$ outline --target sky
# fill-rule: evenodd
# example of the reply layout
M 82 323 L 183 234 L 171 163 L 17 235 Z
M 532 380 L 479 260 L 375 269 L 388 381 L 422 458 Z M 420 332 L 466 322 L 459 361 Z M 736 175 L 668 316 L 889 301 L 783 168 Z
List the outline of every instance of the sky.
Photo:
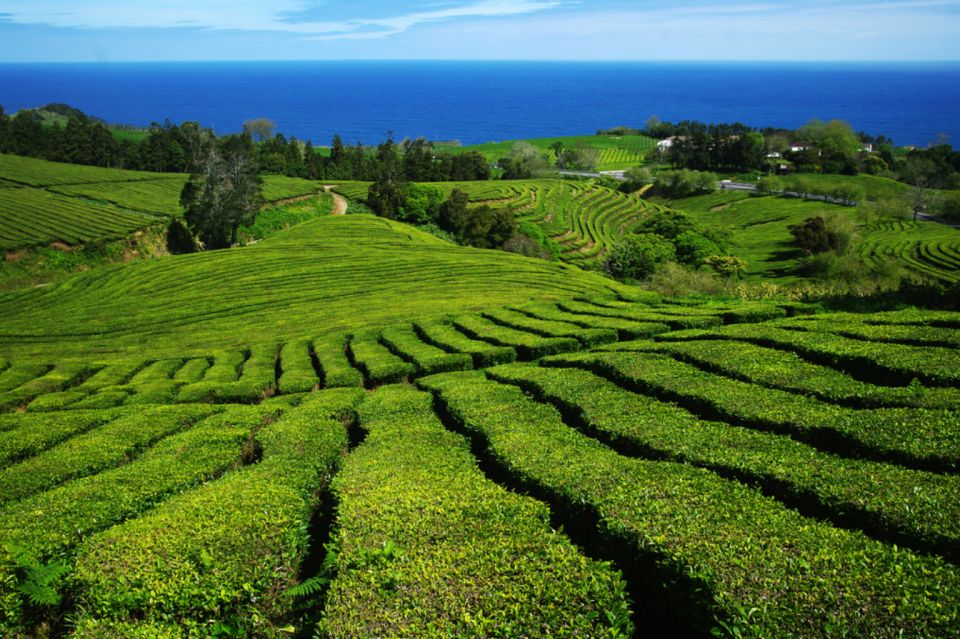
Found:
M 718 2 L 711 0 L 353 0 L 0 0 L 0 62 L 175 61 L 198 60 L 396 60 L 693 60 L 902 61 L 960 60 L 960 0 L 815 0 Z

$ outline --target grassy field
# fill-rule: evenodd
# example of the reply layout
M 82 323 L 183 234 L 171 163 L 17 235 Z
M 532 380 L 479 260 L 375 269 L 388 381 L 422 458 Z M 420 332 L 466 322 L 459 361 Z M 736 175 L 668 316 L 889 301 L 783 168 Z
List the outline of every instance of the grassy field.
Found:
M 597 150 L 597 170 L 609 170 L 626 169 L 644 164 L 646 155 L 656 144 L 656 140 L 643 136 L 568 136 L 564 137 L 541 138 L 522 140 L 546 152 L 553 162 L 557 159 L 550 147 L 560 141 L 568 150 L 579 147 Z M 477 151 L 492 164 L 508 156 L 511 149 L 518 141 L 514 140 L 465 146 L 457 146 L 438 144 L 437 149 L 444 152 L 461 153 L 469 151 Z

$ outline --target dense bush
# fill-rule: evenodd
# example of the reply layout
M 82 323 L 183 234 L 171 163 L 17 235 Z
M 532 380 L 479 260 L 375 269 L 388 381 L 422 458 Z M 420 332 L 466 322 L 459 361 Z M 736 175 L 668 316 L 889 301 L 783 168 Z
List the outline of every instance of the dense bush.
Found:
M 615 277 L 624 278 L 642 279 L 651 276 L 663 264 L 676 259 L 676 250 L 671 242 L 658 235 L 650 233 L 642 233 L 625 237 L 619 242 L 615 244 L 607 257 L 605 267 L 607 272 Z

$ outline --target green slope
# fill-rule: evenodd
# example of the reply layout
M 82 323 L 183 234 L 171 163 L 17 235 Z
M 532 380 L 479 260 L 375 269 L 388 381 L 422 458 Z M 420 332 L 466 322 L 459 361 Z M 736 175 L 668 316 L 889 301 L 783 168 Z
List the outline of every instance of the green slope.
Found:
M 553 299 L 618 290 L 618 284 L 569 266 L 525 258 L 503 252 L 457 247 L 401 224 L 365 215 L 336 218 L 322 218 L 301 224 L 252 247 L 176 257 L 104 268 L 74 276 L 51 287 L 13 292 L 0 298 L 0 354 L 54 358 L 112 353 L 149 354 L 178 356 L 195 351 L 246 346 L 252 342 L 310 336 L 431 315 L 465 311 L 533 300 Z

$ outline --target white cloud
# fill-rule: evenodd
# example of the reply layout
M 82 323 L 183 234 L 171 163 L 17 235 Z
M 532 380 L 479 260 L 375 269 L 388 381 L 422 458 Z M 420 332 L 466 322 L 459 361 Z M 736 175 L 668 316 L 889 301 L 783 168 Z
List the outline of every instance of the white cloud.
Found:
M 326 22 L 320 21 L 294 21 L 283 17 L 304 12 L 315 4 L 306 0 L 274 0 L 268 4 L 260 0 L 173 0 L 138 2 L 131 0 L 96 0 L 80 3 L 70 0 L 49 0 L 39 3 L 34 0 L 4 0 L 3 12 L 9 21 L 22 24 L 37 24 L 65 28 L 196 28 L 222 30 L 270 31 L 329 37 L 378 38 L 403 32 L 421 24 L 461 18 L 483 18 L 517 16 L 551 9 L 569 3 L 562 0 L 478 0 L 464 5 L 413 12 L 399 16 Z

